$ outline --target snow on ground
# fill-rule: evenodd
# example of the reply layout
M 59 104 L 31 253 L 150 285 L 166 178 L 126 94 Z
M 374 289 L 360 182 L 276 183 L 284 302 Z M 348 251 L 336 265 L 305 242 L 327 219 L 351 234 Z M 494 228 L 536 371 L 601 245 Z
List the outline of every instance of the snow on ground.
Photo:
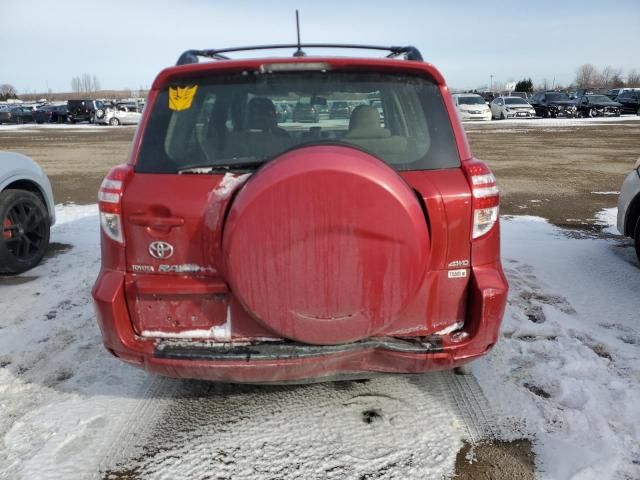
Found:
M 9 284 L 0 279 L 0 412 L 0 478 L 95 478 L 124 452 L 136 458 L 130 447 L 155 426 L 179 422 L 184 436 L 176 440 L 170 427 L 161 431 L 175 450 L 161 451 L 143 466 L 151 476 L 191 471 L 189 461 L 208 455 L 226 473 L 237 473 L 214 446 L 237 446 L 243 468 L 262 467 L 260 478 L 270 478 L 287 465 L 317 465 L 321 472 L 347 465 L 355 475 L 367 473 L 369 467 L 382 465 L 375 478 L 438 478 L 451 471 L 457 449 L 466 435 L 464 419 L 448 402 L 441 374 L 416 381 L 395 376 L 352 387 L 349 396 L 328 385 L 267 389 L 219 387 L 154 378 L 110 357 L 102 347 L 90 300 L 90 288 L 100 266 L 96 206 L 59 206 L 52 239 L 60 253 Z M 473 370 L 508 437 L 533 435 L 541 479 L 603 480 L 640 478 L 640 296 L 640 271 L 630 242 L 617 237 L 587 239 L 562 231 L 535 217 L 513 217 L 503 222 L 503 259 L 512 288 L 501 340 L 490 355 L 473 364 Z M 211 414 L 209 431 L 180 406 L 179 397 L 195 399 L 189 404 Z M 378 407 L 389 413 L 371 431 L 361 428 L 363 411 L 369 411 L 375 422 Z M 399 462 L 383 462 L 367 457 L 379 453 Z M 186 439 L 194 449 L 184 458 Z M 323 448 L 299 448 L 305 441 Z
M 502 416 L 502 424 L 516 436 L 521 432 L 534 433 L 539 475 L 544 479 L 600 480 L 640 478 L 640 298 L 640 269 L 630 242 L 622 239 L 577 239 L 536 217 L 515 217 L 503 223 L 503 261 L 510 284 L 509 306 L 504 321 L 501 340 L 490 355 L 474 364 L 473 371 L 490 402 Z
M 604 227 L 603 232 L 615 235 L 619 234 L 617 227 L 617 206 L 612 208 L 605 208 L 596 213 L 595 219 L 595 223 Z
M 117 434 L 123 429 L 128 418 L 125 414 L 134 408 L 142 391 L 150 385 L 147 376 L 110 358 L 102 346 L 90 299 L 90 289 L 99 267 L 99 254 L 96 205 L 57 207 L 57 223 L 52 232 L 52 239 L 60 253 L 21 277 L 27 281 L 10 285 L 0 284 L 0 377 L 0 478 L 49 479 L 88 479 L 98 470 L 99 462 L 110 450 Z

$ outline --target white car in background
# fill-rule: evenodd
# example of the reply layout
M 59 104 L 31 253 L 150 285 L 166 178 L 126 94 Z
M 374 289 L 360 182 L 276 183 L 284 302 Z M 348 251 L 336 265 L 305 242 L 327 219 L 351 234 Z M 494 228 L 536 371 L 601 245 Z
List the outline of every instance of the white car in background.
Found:
M 535 117 L 535 109 L 524 99 L 517 96 L 499 96 L 492 101 L 490 105 L 492 116 L 495 119 L 520 118 L 531 118 Z
M 617 228 L 622 235 L 633 238 L 636 252 L 639 262 L 640 260 L 640 157 L 634 166 L 633 170 L 625 179 L 622 186 L 618 201 Z
M 456 107 L 462 121 L 475 120 L 482 120 L 486 121 L 491 120 L 492 117 L 490 108 L 487 105 L 483 97 L 476 94 L 469 93 L 465 94 L 453 94 L 452 96 Z
M 37 163 L 30 158 L 15 152 L 0 152 L 0 225 L 2 229 L 0 236 L 0 274 L 14 274 L 21 273 L 37 265 L 46 253 L 49 244 L 50 228 L 55 222 L 54 198 L 49 180 Z
M 141 118 L 142 114 L 130 107 L 121 105 L 107 105 L 95 111 L 94 122 L 97 124 L 104 124 L 112 126 L 127 125 L 137 125 Z

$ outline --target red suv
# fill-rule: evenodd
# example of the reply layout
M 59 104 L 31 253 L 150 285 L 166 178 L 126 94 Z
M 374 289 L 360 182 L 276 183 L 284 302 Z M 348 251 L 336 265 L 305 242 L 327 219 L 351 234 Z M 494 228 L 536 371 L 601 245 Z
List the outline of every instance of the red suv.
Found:
M 128 164 L 114 168 L 104 180 L 99 192 L 103 266 L 92 292 L 105 347 L 120 359 L 161 375 L 235 382 L 277 382 L 364 377 L 380 372 L 413 373 L 458 367 L 488 352 L 497 340 L 508 288 L 501 265 L 499 242 L 499 196 L 494 176 L 483 162 L 473 158 L 443 76 L 412 47 L 366 47 L 390 51 L 388 58 L 315 57 L 301 56 L 254 59 L 230 59 L 223 54 L 241 49 L 187 51 L 175 66 L 162 71 L 153 84 Z M 313 124 L 278 120 L 276 105 L 302 103 L 325 105 L 338 100 L 354 106 L 349 119 L 321 119 Z M 199 56 L 216 60 L 197 64 Z M 380 101 L 376 107 L 369 104 L 370 97 Z

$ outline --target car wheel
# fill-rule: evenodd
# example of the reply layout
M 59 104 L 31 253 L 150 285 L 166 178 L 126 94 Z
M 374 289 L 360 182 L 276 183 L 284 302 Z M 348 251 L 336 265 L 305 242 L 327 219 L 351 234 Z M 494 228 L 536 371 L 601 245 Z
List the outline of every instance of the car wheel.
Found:
M 634 235 L 634 243 L 637 257 L 639 262 L 640 262 L 640 218 L 637 219 Z
M 45 254 L 49 244 L 50 233 L 48 213 L 41 199 L 32 192 L 9 189 L 0 193 L 0 222 L 3 228 L 3 232 L 0 236 L 0 273 L 16 274 L 21 273 L 37 265 Z
M 69 120 L 71 124 L 75 124 L 76 122 L 76 120 L 74 119 L 69 119 Z
M 597 111 L 595 109 L 591 108 L 588 112 L 588 116 L 592 118 L 597 117 Z
M 109 125 L 114 126 L 119 126 L 120 124 L 120 120 L 114 117 L 109 120 Z

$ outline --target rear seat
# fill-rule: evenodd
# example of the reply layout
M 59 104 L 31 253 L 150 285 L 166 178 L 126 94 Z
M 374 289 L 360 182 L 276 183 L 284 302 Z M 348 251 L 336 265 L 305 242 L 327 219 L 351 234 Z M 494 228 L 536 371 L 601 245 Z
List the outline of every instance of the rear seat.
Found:
M 355 108 L 351 115 L 348 132 L 344 135 L 343 140 L 358 146 L 379 156 L 384 156 L 391 164 L 395 159 L 399 163 L 404 162 L 407 157 L 407 152 L 409 145 L 407 137 L 392 135 L 389 130 L 380 126 L 379 112 L 376 108 L 365 105 L 360 105 Z

